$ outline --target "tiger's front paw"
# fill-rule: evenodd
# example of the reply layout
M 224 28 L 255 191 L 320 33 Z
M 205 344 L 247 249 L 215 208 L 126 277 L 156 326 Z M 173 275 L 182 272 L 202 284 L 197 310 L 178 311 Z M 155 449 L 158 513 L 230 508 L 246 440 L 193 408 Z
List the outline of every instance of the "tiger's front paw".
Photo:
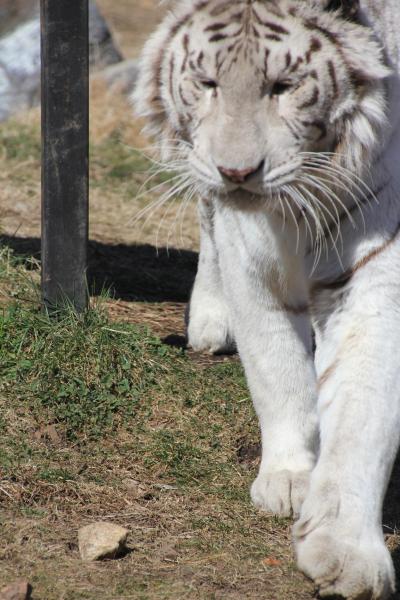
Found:
M 301 471 L 297 472 L 288 470 L 279 470 L 281 471 L 259 473 L 251 488 L 251 497 L 255 506 L 260 509 L 283 517 L 298 516 L 300 512 L 302 504 L 308 491 L 310 475 L 310 471 Z
M 384 543 L 382 534 L 375 522 L 369 520 L 367 506 L 349 504 L 345 496 L 341 496 L 338 486 L 331 485 L 312 486 L 302 508 L 301 517 L 292 530 L 299 569 L 314 581 L 317 586 L 321 597 L 340 597 L 355 600 L 383 600 L 390 597 L 395 589 L 393 563 L 389 552 Z
M 224 300 L 204 295 L 197 294 L 196 298 L 192 298 L 189 308 L 189 319 L 187 331 L 188 345 L 196 351 L 207 351 L 212 354 L 221 353 L 231 353 L 235 351 L 235 343 L 233 337 L 231 323 L 230 312 L 228 307 Z
M 390 597 L 395 590 L 394 579 L 394 571 L 391 557 L 382 540 L 365 537 L 359 538 L 350 534 L 346 536 L 340 533 L 341 526 L 335 531 L 334 525 L 319 527 L 308 535 L 301 535 L 301 521 L 294 529 L 297 556 L 299 569 L 314 581 L 318 587 L 320 597 L 340 597 L 356 600 L 383 600 Z

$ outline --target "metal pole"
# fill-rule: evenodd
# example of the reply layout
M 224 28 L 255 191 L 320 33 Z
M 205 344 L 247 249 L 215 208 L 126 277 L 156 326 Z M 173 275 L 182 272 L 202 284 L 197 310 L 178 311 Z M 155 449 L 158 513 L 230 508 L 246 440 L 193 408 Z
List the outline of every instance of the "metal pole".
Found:
M 88 300 L 86 277 L 88 229 L 88 69 L 89 62 L 88 39 L 88 0 L 41 0 L 42 104 L 42 291 L 44 306 L 50 309 L 70 302 L 79 312 L 86 308 Z

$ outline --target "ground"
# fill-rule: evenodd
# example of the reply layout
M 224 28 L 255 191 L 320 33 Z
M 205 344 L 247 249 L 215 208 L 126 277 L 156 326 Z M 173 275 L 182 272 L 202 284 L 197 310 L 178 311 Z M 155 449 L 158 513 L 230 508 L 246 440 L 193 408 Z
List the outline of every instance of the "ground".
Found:
M 39 114 L 35 110 L 0 126 L 1 180 L 0 233 L 0 518 L 2 533 L 0 548 L 0 588 L 21 576 L 33 584 L 33 600 L 105 600 L 214 599 L 308 600 L 314 597 L 314 587 L 295 568 L 290 542 L 292 521 L 259 513 L 251 505 L 248 491 L 259 461 L 259 431 L 238 357 L 218 357 L 189 353 L 184 347 L 184 310 L 196 268 L 198 241 L 195 205 L 189 206 L 181 229 L 178 201 L 172 205 L 160 227 L 164 209 L 152 213 L 148 221 L 134 219 L 140 209 L 155 199 L 168 186 L 162 173 L 146 184 L 150 164 L 140 150 L 146 147 L 125 98 L 96 84 L 92 86 L 91 169 L 91 229 L 89 283 L 92 294 L 91 311 L 79 318 L 68 311 L 51 320 L 39 310 L 40 232 Z M 97 520 L 112 521 L 129 528 L 128 552 L 118 560 L 83 565 L 77 547 L 77 528 Z M 118 39 L 127 55 L 135 55 L 136 44 L 129 44 L 130 26 L 138 28 L 138 13 L 149 30 L 157 12 L 148 0 L 101 1 L 102 7 L 111 16 Z M 397 566 L 400 542 L 396 527 L 400 519 L 400 468 L 396 468 L 385 506 L 384 529 Z

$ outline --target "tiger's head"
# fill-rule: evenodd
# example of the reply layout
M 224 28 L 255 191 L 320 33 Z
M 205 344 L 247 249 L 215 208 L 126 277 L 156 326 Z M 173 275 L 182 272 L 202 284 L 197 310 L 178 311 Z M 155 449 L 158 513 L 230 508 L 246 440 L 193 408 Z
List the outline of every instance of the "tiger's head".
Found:
M 163 158 L 177 164 L 183 160 L 203 193 L 233 193 L 238 190 L 265 197 L 302 179 L 304 168 L 321 167 L 322 160 L 340 162 L 347 172 L 361 172 L 370 161 L 379 143 L 380 132 L 384 129 L 386 109 L 384 79 L 390 72 L 384 62 L 382 50 L 369 29 L 352 20 L 357 9 L 355 0 L 179 0 L 145 47 L 142 56 L 140 74 L 133 97 L 139 114 L 147 119 L 150 131 L 160 144 Z

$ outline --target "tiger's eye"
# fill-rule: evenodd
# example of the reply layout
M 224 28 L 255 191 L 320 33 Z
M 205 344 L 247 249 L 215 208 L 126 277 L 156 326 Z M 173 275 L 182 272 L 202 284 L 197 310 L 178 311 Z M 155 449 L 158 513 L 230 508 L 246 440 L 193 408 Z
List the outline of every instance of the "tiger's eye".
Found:
M 201 80 L 201 84 L 206 88 L 211 89 L 216 89 L 218 86 L 217 82 L 213 80 L 209 79 L 205 80 Z
M 271 96 L 278 96 L 283 94 L 289 90 L 292 86 L 291 83 L 282 81 L 276 81 L 273 85 L 270 92 Z

